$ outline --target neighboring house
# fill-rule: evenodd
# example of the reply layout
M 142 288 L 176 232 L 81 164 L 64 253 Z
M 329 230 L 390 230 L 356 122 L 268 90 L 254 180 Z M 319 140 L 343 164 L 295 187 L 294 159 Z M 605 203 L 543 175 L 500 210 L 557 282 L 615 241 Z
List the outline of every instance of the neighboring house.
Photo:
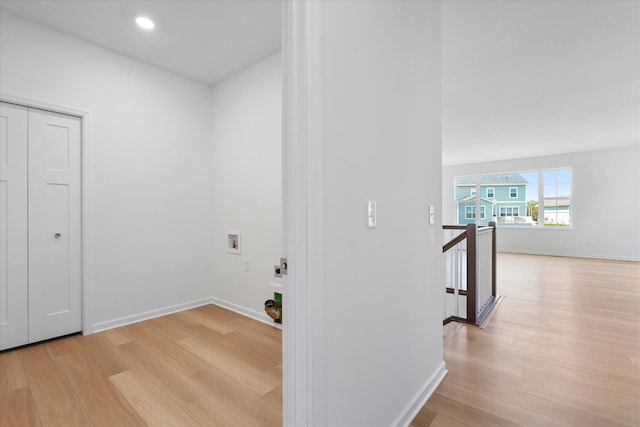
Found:
M 528 181 L 519 174 L 488 175 L 481 177 L 480 190 L 480 207 L 479 224 L 487 224 L 491 221 L 496 221 L 503 224 L 515 224 L 522 225 L 533 223 L 526 218 L 526 188 Z M 477 213 L 477 187 L 475 177 L 462 177 L 457 180 L 456 189 L 457 212 L 458 224 L 476 223 Z
M 458 224 L 462 224 L 475 223 L 477 216 L 477 203 L 476 205 L 477 197 L 474 193 L 474 195 L 470 195 L 462 199 L 458 200 Z M 479 217 L 481 225 L 493 221 L 494 211 L 494 207 L 497 201 L 481 197 L 480 200 L 480 213 Z
M 567 197 L 559 197 L 557 198 L 554 197 L 550 198 L 544 198 L 544 224 L 549 225 L 549 224 L 558 225 L 571 225 L 570 218 L 571 217 L 570 212 L 571 199 Z

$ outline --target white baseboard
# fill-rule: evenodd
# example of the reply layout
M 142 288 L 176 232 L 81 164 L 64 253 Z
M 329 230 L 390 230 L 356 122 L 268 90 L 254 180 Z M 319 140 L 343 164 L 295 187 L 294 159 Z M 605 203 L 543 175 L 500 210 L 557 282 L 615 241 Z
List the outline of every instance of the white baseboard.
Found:
M 283 329 L 281 325 L 276 323 L 264 312 L 259 312 L 249 308 L 235 304 L 225 300 L 215 297 L 210 298 L 211 304 L 213 304 L 221 307 L 235 312 L 258 321 L 269 325 L 279 329 Z
M 282 330 L 282 325 L 274 323 L 272 319 L 266 314 L 214 297 L 210 297 L 153 310 L 133 315 L 96 323 L 92 325 L 91 333 L 96 333 L 139 322 L 170 314 L 209 304 L 213 304 L 235 312 L 258 321 Z
M 189 309 L 209 304 L 211 303 L 211 298 L 204 298 L 198 300 L 174 305 L 141 313 L 101 322 L 96 323 L 92 325 L 92 329 L 93 333 L 96 333 L 123 326 L 162 316 Z
M 406 427 L 410 425 L 413 420 L 422 408 L 429 398 L 435 391 L 446 375 L 447 372 L 444 360 L 438 368 L 403 409 L 391 425 L 394 427 Z

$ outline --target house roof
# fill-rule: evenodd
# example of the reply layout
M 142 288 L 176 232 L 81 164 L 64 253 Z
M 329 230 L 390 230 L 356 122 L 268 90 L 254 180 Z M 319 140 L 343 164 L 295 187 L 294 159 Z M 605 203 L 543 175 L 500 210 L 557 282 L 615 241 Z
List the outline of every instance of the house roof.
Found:
M 545 208 L 550 207 L 569 207 L 571 203 L 570 204 L 571 199 L 568 197 L 557 197 L 559 198 L 552 197 L 554 198 L 544 198 L 544 206 Z
M 529 184 L 527 180 L 519 174 L 515 173 L 510 174 L 490 175 L 481 177 L 481 186 L 488 186 L 511 185 L 524 185 Z M 467 177 L 460 177 L 457 181 L 457 186 L 476 186 L 476 178 L 473 176 L 469 176 Z
M 468 202 L 472 200 L 476 199 L 477 196 L 475 195 L 471 195 L 473 196 L 468 196 L 462 199 L 458 200 L 458 203 L 463 203 Z M 496 202 L 496 200 L 486 199 L 488 198 L 481 197 L 481 201 L 484 201 L 491 204 L 495 204 Z

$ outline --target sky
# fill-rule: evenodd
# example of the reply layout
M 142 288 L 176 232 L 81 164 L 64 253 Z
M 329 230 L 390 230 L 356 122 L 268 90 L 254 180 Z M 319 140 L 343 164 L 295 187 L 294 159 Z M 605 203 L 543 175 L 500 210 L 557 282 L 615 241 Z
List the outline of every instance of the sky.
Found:
M 520 173 L 521 176 L 528 181 L 526 188 L 526 201 L 533 200 L 539 200 L 538 189 L 538 171 L 532 172 Z
M 562 170 L 547 170 L 543 171 L 544 187 L 544 197 L 569 196 L 571 195 L 571 169 L 564 169 Z M 518 174 L 528 181 L 526 188 L 526 201 L 539 200 L 539 194 L 538 171 L 534 171 L 532 172 L 518 172 Z

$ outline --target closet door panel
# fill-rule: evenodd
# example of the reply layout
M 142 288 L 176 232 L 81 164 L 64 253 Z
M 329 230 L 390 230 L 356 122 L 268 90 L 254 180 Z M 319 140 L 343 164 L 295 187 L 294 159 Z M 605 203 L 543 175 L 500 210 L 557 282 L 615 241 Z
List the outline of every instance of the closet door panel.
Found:
M 27 108 L 10 104 L 0 103 L 0 350 L 22 345 L 28 344 L 28 275 L 27 172 Z
M 30 108 L 29 116 L 29 341 L 34 342 L 79 331 L 81 330 L 81 269 L 80 178 L 81 174 L 80 119 Z

